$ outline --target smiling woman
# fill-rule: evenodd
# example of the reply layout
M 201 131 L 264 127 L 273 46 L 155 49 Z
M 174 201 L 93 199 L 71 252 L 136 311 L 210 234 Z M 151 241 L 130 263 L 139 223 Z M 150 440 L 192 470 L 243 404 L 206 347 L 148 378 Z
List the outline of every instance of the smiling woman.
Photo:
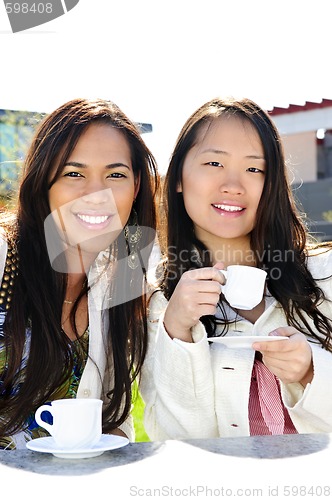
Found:
M 89 126 L 79 139 L 62 170 L 55 169 L 51 174 L 49 196 L 50 209 L 59 231 L 66 246 L 66 261 L 68 266 L 72 265 L 75 271 L 76 262 L 83 266 L 84 270 L 88 269 L 98 253 L 100 249 L 107 248 L 120 233 L 128 220 L 139 188 L 139 176 L 135 177 L 132 164 L 130 147 L 124 135 L 118 130 L 106 124 L 95 124 Z M 77 259 L 78 248 L 81 258 Z
M 179 135 L 166 176 L 164 204 L 167 215 L 166 247 L 168 251 L 165 278 L 160 291 L 153 295 L 150 304 L 150 324 L 149 352 L 143 368 L 141 390 L 146 405 L 145 418 L 146 430 L 151 439 L 221 437 L 316 432 L 332 432 L 332 393 L 330 381 L 332 377 L 332 244 L 316 245 L 297 210 L 288 179 L 281 138 L 269 115 L 250 99 L 226 99 L 216 98 L 204 104 L 189 117 Z M 253 298 L 258 285 L 249 268 L 266 272 L 267 278 L 263 283 L 263 293 L 248 307 L 246 298 Z M 232 289 L 232 299 L 227 292 L 227 287 Z
M 46 117 L 37 130 L 26 158 L 24 174 L 20 188 L 17 214 L 1 214 L 0 269 L 2 280 L 0 295 L 0 447 L 8 449 L 24 447 L 26 441 L 48 434 L 35 423 L 34 412 L 40 405 L 62 398 L 99 398 L 103 400 L 103 432 L 126 434 L 130 439 L 134 439 L 131 415 L 132 384 L 140 371 L 146 353 L 146 333 L 145 296 L 148 291 L 146 272 L 155 234 L 156 222 L 155 198 L 158 187 L 158 177 L 154 158 L 144 143 L 137 128 L 114 103 L 102 100 L 76 99 L 65 104 Z
M 263 147 L 255 128 L 249 123 L 243 122 L 239 118 L 230 116 L 225 119 L 206 124 L 198 131 L 196 143 L 187 154 L 183 165 L 182 176 L 177 191 L 182 193 L 187 213 L 193 222 L 196 236 L 203 243 L 210 248 L 218 248 L 220 238 L 242 238 L 244 243 L 254 226 L 257 209 L 264 186 L 265 161 Z

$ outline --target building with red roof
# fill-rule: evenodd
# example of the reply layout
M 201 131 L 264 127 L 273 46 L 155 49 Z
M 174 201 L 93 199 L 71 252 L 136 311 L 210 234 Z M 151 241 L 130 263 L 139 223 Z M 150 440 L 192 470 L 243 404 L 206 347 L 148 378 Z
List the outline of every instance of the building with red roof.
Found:
M 306 213 L 311 230 L 319 240 L 332 240 L 332 100 L 323 98 L 321 102 L 312 102 L 308 101 L 301 105 L 290 104 L 287 108 L 275 107 L 268 112 L 281 134 L 290 176 L 296 197 L 298 199 L 301 210 Z

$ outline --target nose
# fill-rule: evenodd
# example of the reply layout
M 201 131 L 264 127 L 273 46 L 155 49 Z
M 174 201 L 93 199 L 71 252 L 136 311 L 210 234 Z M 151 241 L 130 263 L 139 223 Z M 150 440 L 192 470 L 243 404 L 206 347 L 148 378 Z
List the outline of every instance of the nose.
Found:
M 233 195 L 236 194 L 242 194 L 245 192 L 245 188 L 243 183 L 240 178 L 237 174 L 236 172 L 226 172 L 228 173 L 224 173 L 222 180 L 220 183 L 220 191 L 224 193 L 228 193 Z
M 103 187 L 98 183 L 91 183 L 84 192 L 81 197 L 82 201 L 88 204 L 98 205 L 108 203 L 113 200 L 113 196 L 111 188 L 107 188 Z

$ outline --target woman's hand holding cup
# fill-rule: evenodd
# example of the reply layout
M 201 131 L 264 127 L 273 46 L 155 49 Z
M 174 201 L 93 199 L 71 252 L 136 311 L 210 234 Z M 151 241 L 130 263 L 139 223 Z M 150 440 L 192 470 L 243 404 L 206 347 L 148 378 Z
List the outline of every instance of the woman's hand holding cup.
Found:
M 176 338 L 188 342 L 192 342 L 191 328 L 196 325 L 202 316 L 215 314 L 221 291 L 221 285 L 226 281 L 217 268 L 224 267 L 220 263 L 219 266 L 202 268 L 186 271 L 181 277 L 169 301 L 164 317 L 164 326 L 171 338 Z

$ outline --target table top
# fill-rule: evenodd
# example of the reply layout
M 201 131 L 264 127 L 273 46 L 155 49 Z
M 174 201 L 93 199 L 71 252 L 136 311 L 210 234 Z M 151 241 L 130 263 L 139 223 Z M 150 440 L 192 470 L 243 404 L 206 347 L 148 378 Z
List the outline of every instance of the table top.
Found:
M 105 452 L 98 457 L 79 459 L 62 459 L 49 454 L 26 450 L 0 451 L 1 494 L 14 492 L 17 497 L 26 496 L 28 491 L 56 491 L 56 497 L 74 490 L 77 499 L 91 498 L 91 485 L 100 487 L 99 494 L 116 492 L 117 500 L 136 498 L 162 497 L 177 498 L 246 497 L 275 498 L 324 498 L 332 496 L 332 478 L 330 473 L 332 454 L 331 434 L 306 434 L 302 435 L 264 436 L 177 441 L 173 440 L 162 442 L 131 443 L 120 449 Z M 42 495 L 34 498 L 46 498 Z

